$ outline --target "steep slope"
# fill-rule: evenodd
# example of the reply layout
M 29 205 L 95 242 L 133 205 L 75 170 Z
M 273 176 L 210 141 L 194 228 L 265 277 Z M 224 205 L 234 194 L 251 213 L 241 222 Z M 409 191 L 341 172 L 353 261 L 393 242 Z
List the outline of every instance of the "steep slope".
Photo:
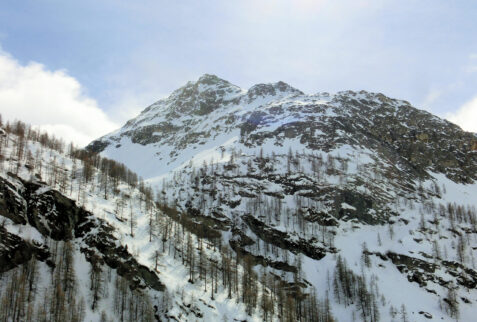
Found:
M 220 245 L 207 242 L 188 232 L 183 223 L 173 220 L 157 208 L 150 189 L 122 164 L 76 149 L 71 144 L 66 150 L 63 142 L 32 129 L 21 122 L 0 126 L 0 320 L 6 321 L 188 321 L 192 319 L 211 321 L 233 316 L 239 319 L 262 320 L 257 312 L 247 311 L 238 294 L 230 292 L 245 278 L 254 285 L 256 292 L 264 293 L 269 287 L 258 280 L 255 273 L 245 271 L 244 260 L 221 252 Z M 218 269 L 227 263 L 229 280 Z
M 314 285 L 319 293 L 329 295 L 332 310 L 339 320 L 347 321 L 359 317 L 373 321 L 380 315 L 385 321 L 411 315 L 411 320 L 426 320 L 430 317 L 446 319 L 460 315 L 463 320 L 471 320 L 475 312 L 477 274 L 474 259 L 475 254 L 477 190 L 477 135 L 462 131 L 458 126 L 411 106 L 408 102 L 365 91 L 307 95 L 283 82 L 256 85 L 248 90 L 243 90 L 213 75 L 205 75 L 150 106 L 120 129 L 91 143 L 88 149 L 126 164 L 141 175 L 159 191 L 159 205 L 167 215 L 188 221 L 193 233 L 213 239 L 221 237 L 237 253 L 250 255 L 261 269 L 301 286 L 301 292 L 311 293 L 309 285 Z

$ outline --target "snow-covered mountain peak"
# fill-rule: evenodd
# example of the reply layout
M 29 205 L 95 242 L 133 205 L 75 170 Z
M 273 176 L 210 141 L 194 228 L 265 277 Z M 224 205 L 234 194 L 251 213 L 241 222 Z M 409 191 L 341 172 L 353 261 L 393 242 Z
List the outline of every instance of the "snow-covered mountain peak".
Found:
M 215 75 L 209 74 L 204 74 L 196 81 L 190 81 L 185 85 L 172 93 L 171 97 L 182 97 L 185 95 L 206 95 L 215 92 L 219 96 L 226 96 L 233 93 L 240 93 L 244 91 L 241 88 L 233 84 L 226 80 L 222 79 Z
M 208 85 L 223 84 L 233 85 L 231 83 L 213 74 L 208 74 L 206 73 L 199 77 L 199 78 L 196 82 L 196 83 Z
M 241 88 L 233 84 L 214 75 L 206 74 L 194 82 L 189 82 L 184 86 L 176 90 L 164 101 L 159 101 L 166 104 L 170 110 L 179 114 L 205 115 L 213 111 L 222 105 L 226 105 L 232 100 L 244 92 Z
M 208 74 L 204 74 L 196 81 L 189 81 L 183 86 L 172 92 L 170 96 L 156 102 L 148 107 L 136 118 L 130 121 L 126 124 L 126 128 L 131 128 L 145 123 L 150 125 L 153 121 L 160 122 L 162 117 L 169 119 L 177 119 L 183 117 L 193 117 L 208 116 L 211 112 L 229 107 L 244 107 L 251 104 L 255 106 L 261 106 L 273 101 L 277 101 L 287 97 L 294 97 L 305 94 L 299 90 L 281 81 L 275 83 L 259 84 L 252 86 L 249 90 L 245 90 L 229 82 L 214 75 Z

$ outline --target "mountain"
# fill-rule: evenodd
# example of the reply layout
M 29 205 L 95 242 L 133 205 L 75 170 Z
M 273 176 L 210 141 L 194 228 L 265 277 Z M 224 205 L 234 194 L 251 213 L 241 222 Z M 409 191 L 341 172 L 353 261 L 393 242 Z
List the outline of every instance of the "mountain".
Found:
M 195 235 L 220 237 L 234 252 L 251 256 L 256 267 L 290 282 L 302 280 L 302 293 L 309 294 L 311 285 L 322 295 L 328 294 L 332 312 L 339 321 L 358 319 L 376 321 L 373 309 L 360 302 L 352 291 L 360 282 L 367 287 L 361 291 L 378 303 L 376 309 L 384 321 L 396 320 L 406 313 L 411 320 L 444 319 L 459 317 L 470 321 L 475 313 L 477 274 L 474 260 L 475 252 L 477 189 L 477 135 L 462 130 L 456 125 L 410 105 L 407 101 L 389 98 L 379 93 L 345 91 L 334 94 L 320 93 L 309 95 L 285 83 L 259 84 L 245 90 L 213 75 L 206 74 L 148 107 L 118 130 L 92 142 L 87 149 L 124 163 L 157 189 L 159 205 L 164 212 L 188 222 Z M 349 272 L 356 284 L 352 286 L 343 272 Z
M 0 321 L 406 321 L 451 320 L 472 321 L 477 311 L 477 271 L 475 266 L 477 222 L 477 135 L 412 106 L 408 102 L 365 91 L 308 95 L 282 82 L 256 85 L 246 91 L 213 75 L 205 75 L 150 106 L 122 128 L 91 143 L 84 151 L 18 121 L 3 124 L 0 116 Z

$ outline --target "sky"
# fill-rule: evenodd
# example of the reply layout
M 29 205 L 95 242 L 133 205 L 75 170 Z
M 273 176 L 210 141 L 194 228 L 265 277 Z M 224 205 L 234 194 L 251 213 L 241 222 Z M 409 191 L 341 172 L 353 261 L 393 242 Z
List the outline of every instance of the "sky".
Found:
M 4 119 L 20 119 L 82 145 L 119 127 L 146 107 L 191 80 L 195 80 L 205 73 L 214 74 L 244 88 L 260 83 L 283 81 L 309 94 L 325 91 L 333 93 L 342 90 L 366 90 L 409 101 L 415 106 L 455 122 L 468 131 L 477 132 L 477 16 L 476 1 L 420 0 L 230 0 L 225 1 L 99 0 L 68 1 L 60 0 L 3 0 L 0 4 L 0 111 Z

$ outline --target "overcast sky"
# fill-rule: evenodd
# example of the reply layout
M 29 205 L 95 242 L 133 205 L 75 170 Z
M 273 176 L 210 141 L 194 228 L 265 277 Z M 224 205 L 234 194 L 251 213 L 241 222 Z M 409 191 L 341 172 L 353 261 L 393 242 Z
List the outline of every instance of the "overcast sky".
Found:
M 37 125 L 81 144 L 115 129 L 148 105 L 204 73 L 212 73 L 246 89 L 256 83 L 283 81 L 308 93 L 323 91 L 334 92 L 348 89 L 381 92 L 389 96 L 410 101 L 413 105 L 454 121 L 467 130 L 477 131 L 477 5 L 476 1 L 420 0 L 410 1 L 310 0 L 130 1 L 3 0 L 0 5 L 0 112 L 7 119 L 18 118 Z

